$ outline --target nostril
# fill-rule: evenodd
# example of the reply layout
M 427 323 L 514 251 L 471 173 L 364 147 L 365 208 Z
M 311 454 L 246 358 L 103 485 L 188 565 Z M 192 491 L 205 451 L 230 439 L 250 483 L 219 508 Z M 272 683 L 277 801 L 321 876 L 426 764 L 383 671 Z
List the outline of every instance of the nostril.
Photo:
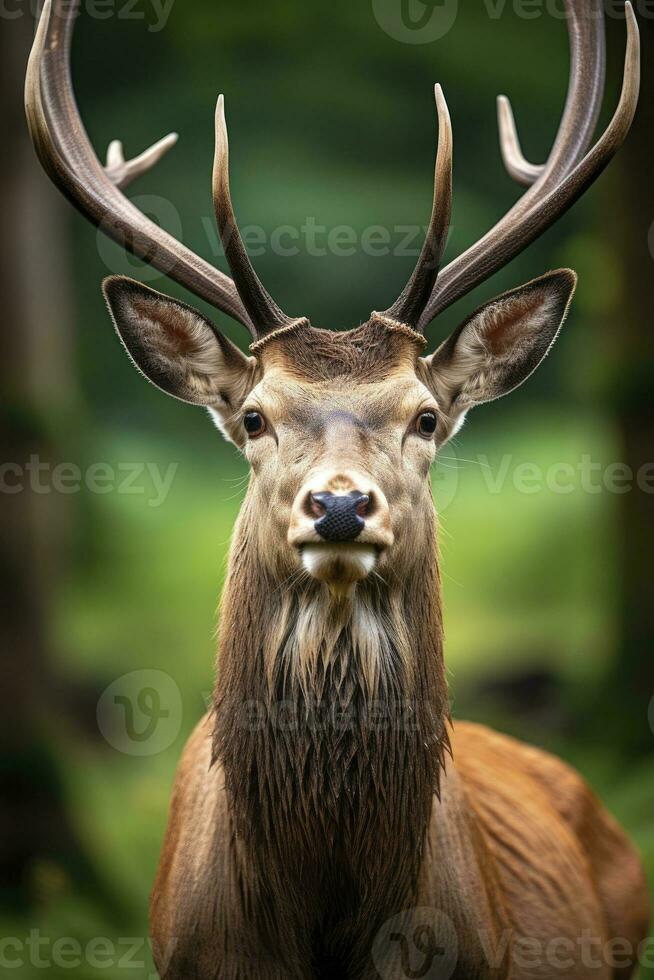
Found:
M 370 495 L 361 495 L 356 504 L 356 514 L 360 517 L 365 519 L 370 514 L 372 506 L 372 501 Z
M 325 501 L 326 494 L 322 493 L 315 494 L 311 492 L 308 496 L 306 503 L 307 511 L 310 516 L 317 518 L 323 517 L 327 512 L 327 507 Z

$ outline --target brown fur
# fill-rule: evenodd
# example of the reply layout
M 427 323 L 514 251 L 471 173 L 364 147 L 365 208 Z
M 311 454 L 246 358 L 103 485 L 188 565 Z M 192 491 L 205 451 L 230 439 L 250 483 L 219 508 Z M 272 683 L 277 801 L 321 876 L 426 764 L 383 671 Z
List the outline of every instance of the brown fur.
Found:
M 245 451 L 253 473 L 235 531 L 221 610 L 217 677 L 212 711 L 191 738 L 178 772 L 167 836 L 152 899 L 152 929 L 158 967 L 165 980 L 365 980 L 419 976 L 488 980 L 631 977 L 636 948 L 648 928 L 648 901 L 640 862 L 628 841 L 576 774 L 553 758 L 477 726 L 457 724 L 451 737 L 444 665 L 439 566 L 429 470 L 437 449 L 460 423 L 468 407 L 516 387 L 542 360 L 560 327 L 575 282 L 569 273 L 555 273 L 483 308 L 430 358 L 420 358 L 421 345 L 410 329 L 379 318 L 346 335 L 294 324 L 257 346 L 256 358 L 247 358 L 213 338 L 211 325 L 183 308 L 170 335 L 171 310 L 161 316 L 159 294 L 141 293 L 135 315 L 147 322 L 152 352 L 129 317 L 133 286 L 111 306 L 124 339 L 140 368 L 173 394 L 203 391 L 222 429 Z M 357 545 L 378 548 L 375 570 L 336 589 L 341 559 L 335 557 L 325 582 L 309 571 L 296 542 L 316 538 L 304 501 L 315 485 L 342 492 L 358 486 L 375 500 Z M 630 943 L 631 960 L 623 966 L 587 962 L 584 936 L 593 954 L 616 937 Z M 415 419 L 426 410 L 438 414 L 440 428 L 431 440 L 418 435 Z M 241 419 L 254 410 L 267 420 L 263 436 L 247 440 Z
M 320 329 L 305 325 L 280 337 L 273 336 L 255 345 L 266 366 L 281 365 L 286 372 L 303 380 L 315 382 L 335 379 L 374 382 L 383 381 L 404 362 L 415 362 L 417 353 L 421 351 L 425 342 L 422 336 L 399 324 L 391 328 L 388 321 L 374 315 L 370 321 L 353 330 L 340 332 Z
M 481 729 L 461 726 L 448 762 L 447 695 L 444 675 L 439 580 L 429 476 L 436 449 L 459 429 L 469 408 L 510 392 L 535 371 L 557 336 L 574 288 L 574 274 L 562 269 L 479 309 L 431 358 L 418 358 L 423 341 L 415 332 L 513 258 L 571 206 L 604 168 L 630 130 L 640 90 L 638 27 L 627 3 L 628 42 L 622 96 L 605 134 L 581 162 L 601 103 L 604 54 L 599 35 L 580 23 L 598 5 L 568 2 L 572 69 L 569 97 L 553 150 L 526 195 L 480 240 L 438 274 L 450 222 L 452 195 L 452 132 L 443 92 L 436 86 L 439 138 L 432 219 L 415 272 L 393 307 L 348 335 L 330 334 L 285 316 L 262 286 L 248 257 L 231 204 L 223 96 L 218 99 L 213 190 L 217 223 L 233 278 L 229 280 L 153 225 L 117 205 L 115 175 L 96 166 L 76 109 L 67 63 L 78 4 L 45 1 L 27 71 L 26 108 L 32 139 L 50 176 L 87 216 L 146 260 L 249 328 L 256 343 L 247 359 L 195 310 L 136 283 L 112 276 L 104 292 L 122 341 L 145 377 L 173 396 L 209 408 L 222 432 L 245 452 L 253 470 L 250 489 L 236 530 L 223 608 L 214 712 L 192 737 L 179 770 L 168 832 L 151 907 L 159 972 L 170 980 L 302 980 L 432 977 L 478 978 L 629 977 L 634 965 L 589 967 L 574 943 L 586 930 L 599 942 L 617 935 L 634 943 L 644 934 L 648 913 L 642 870 L 627 841 L 576 776 L 554 760 Z M 570 965 L 526 962 L 516 956 L 523 942 L 573 944 Z M 501 136 L 510 172 L 519 178 L 527 165 L 512 142 L 505 100 Z M 349 726 L 309 724 L 315 699 L 349 715 Z M 161 156 L 161 144 L 130 162 L 118 161 L 119 178 L 146 171 Z M 298 715 L 292 727 L 270 714 L 287 701 Z M 331 508 L 331 531 L 314 519 L 326 500 Z M 264 721 L 244 723 L 253 700 Z M 381 706 L 389 716 L 383 728 L 370 718 Z

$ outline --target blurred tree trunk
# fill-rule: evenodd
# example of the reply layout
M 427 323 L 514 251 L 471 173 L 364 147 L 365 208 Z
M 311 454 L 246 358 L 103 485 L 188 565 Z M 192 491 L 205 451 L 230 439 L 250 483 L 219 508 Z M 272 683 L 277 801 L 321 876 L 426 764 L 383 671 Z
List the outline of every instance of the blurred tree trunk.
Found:
M 58 713 L 56 690 L 49 668 L 49 605 L 61 575 L 65 514 L 61 496 L 31 492 L 25 466 L 32 455 L 49 462 L 53 455 L 53 439 L 66 406 L 71 405 L 70 336 L 65 237 L 60 201 L 41 175 L 28 139 L 23 111 L 22 84 L 34 26 L 24 5 L 18 18 L 6 21 L 0 34 L 0 85 L 3 134 L 0 187 L 0 288 L 4 323 L 0 378 L 7 416 L 0 508 L 0 585 L 2 592 L 2 679 L 0 699 L 0 900 L 11 906 L 29 904 L 40 860 L 62 861 L 76 850 L 68 825 L 57 769 L 49 750 L 42 723 L 45 713 Z
M 608 728 L 626 750 L 652 750 L 654 735 L 648 723 L 648 706 L 654 694 L 654 599 L 651 579 L 654 550 L 654 389 L 652 378 L 652 319 L 654 308 L 654 193 L 652 142 L 654 130 L 654 21 L 642 16 L 639 20 L 643 46 L 643 83 L 638 113 L 632 134 L 618 157 L 617 172 L 620 193 L 617 215 L 605 215 L 610 234 L 619 235 L 616 251 L 623 257 L 624 285 L 620 314 L 607 326 L 614 334 L 615 363 L 613 396 L 624 460 L 636 475 L 648 472 L 649 494 L 635 482 L 632 491 L 620 497 L 622 550 L 619 585 L 620 648 L 608 680 L 605 703 L 613 722 Z M 624 45 L 623 24 L 614 25 L 614 50 L 621 52 L 619 34 Z

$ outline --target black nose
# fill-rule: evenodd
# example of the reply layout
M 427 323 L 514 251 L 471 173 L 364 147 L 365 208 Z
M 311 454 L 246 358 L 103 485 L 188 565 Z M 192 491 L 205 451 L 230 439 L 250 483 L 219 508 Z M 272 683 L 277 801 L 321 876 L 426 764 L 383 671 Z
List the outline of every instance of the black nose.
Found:
M 323 539 L 333 542 L 345 542 L 355 540 L 361 533 L 365 526 L 364 516 L 369 502 L 369 497 L 357 491 L 353 491 L 348 494 L 340 495 L 327 492 L 311 493 L 311 501 L 314 512 L 323 513 L 321 517 L 314 523 L 315 530 Z

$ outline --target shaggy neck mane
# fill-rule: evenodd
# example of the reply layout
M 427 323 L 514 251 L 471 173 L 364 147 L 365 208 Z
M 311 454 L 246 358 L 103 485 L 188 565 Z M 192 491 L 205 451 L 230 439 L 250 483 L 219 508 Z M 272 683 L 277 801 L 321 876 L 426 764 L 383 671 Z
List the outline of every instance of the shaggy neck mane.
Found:
M 268 890 L 288 892 L 289 882 L 301 880 L 303 901 L 310 902 L 312 894 L 325 901 L 331 890 L 345 883 L 361 909 L 367 903 L 378 908 L 408 899 L 415 890 L 426 828 L 448 743 L 447 729 L 448 709 L 442 657 L 440 587 L 435 545 L 402 583 L 375 578 L 359 585 L 353 599 L 335 600 L 324 586 L 309 580 L 286 584 L 272 581 L 259 560 L 245 520 L 238 524 L 222 606 L 218 676 L 214 700 L 214 757 L 223 769 L 238 845 L 247 855 L 249 868 L 259 868 Z

